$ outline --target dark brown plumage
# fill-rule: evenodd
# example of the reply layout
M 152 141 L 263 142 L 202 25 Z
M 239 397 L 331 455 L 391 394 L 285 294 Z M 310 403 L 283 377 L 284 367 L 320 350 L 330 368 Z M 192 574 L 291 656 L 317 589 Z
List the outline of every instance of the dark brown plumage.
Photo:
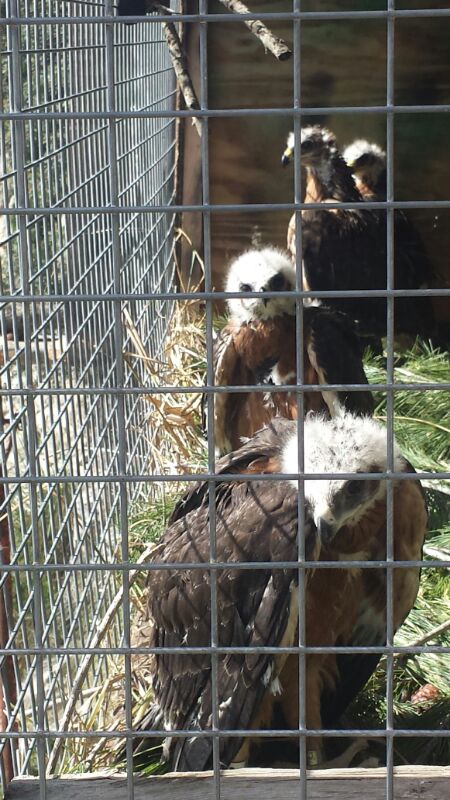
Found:
M 217 537 L 217 560 L 222 561 L 297 561 L 297 498 L 295 489 L 284 482 L 255 482 L 218 483 L 216 494 Z M 220 646 L 255 645 L 281 641 L 290 613 L 291 586 L 295 580 L 296 570 L 223 570 L 218 573 L 219 642 Z M 210 580 L 207 570 L 188 570 L 176 568 L 169 571 L 151 571 L 148 581 L 149 615 L 155 621 L 151 646 L 209 646 L 211 641 Z M 174 656 L 162 654 L 156 658 L 153 688 L 160 713 L 156 724 L 176 728 L 207 729 L 211 724 L 211 656 Z M 266 693 L 263 678 L 273 660 L 268 654 L 220 657 L 218 671 L 220 724 L 224 727 L 250 727 Z M 200 484 L 186 494 L 175 509 L 160 546 L 152 559 L 156 562 L 209 561 L 208 496 L 206 484 Z M 283 437 L 289 423 L 279 420 L 273 428 L 264 430 L 248 444 L 221 461 L 217 472 L 272 472 L 278 467 Z M 208 739 L 174 740 L 166 746 L 172 769 L 189 770 L 206 768 L 210 763 L 211 743 Z M 221 741 L 220 753 L 222 763 L 228 766 L 240 748 L 240 740 L 227 738 Z M 308 518 L 304 531 L 308 558 L 317 556 L 317 532 L 312 520 Z
M 364 200 L 371 201 L 386 201 L 387 188 L 386 154 L 378 145 L 362 140 L 357 140 L 344 149 L 343 156 L 351 170 L 357 187 Z M 407 212 L 397 208 L 394 212 L 394 238 L 397 250 L 402 251 L 406 258 L 410 253 L 410 264 L 415 284 L 423 287 L 432 286 L 436 277 L 431 263 L 428 257 L 424 243 L 418 229 Z M 434 317 L 431 301 L 426 300 L 421 302 L 426 314 L 424 333 L 431 339 L 432 346 L 448 349 L 448 339 L 445 335 L 441 337 L 438 324 Z
M 240 449 L 219 461 L 217 473 L 254 473 L 253 481 L 217 481 L 215 493 L 217 560 L 229 564 L 250 561 L 269 563 L 264 569 L 222 569 L 217 572 L 218 645 L 227 647 L 292 646 L 298 641 L 297 482 L 259 480 L 255 475 L 282 472 L 288 474 L 297 472 L 297 424 L 279 418 Z M 152 569 L 148 576 L 148 616 L 152 622 L 151 647 L 205 647 L 211 644 L 211 605 L 208 483 L 194 485 L 179 502 L 151 561 L 179 565 L 165 570 Z M 385 557 L 386 527 L 386 482 L 378 479 L 340 480 L 338 475 L 328 480 L 305 480 L 305 520 L 301 528 L 308 560 L 379 560 Z M 153 686 L 156 704 L 141 729 L 166 728 L 165 755 L 172 770 L 199 770 L 211 767 L 212 739 L 194 736 L 196 730 L 210 730 L 212 680 L 210 655 L 156 653 Z M 386 597 L 385 570 L 333 569 L 306 572 L 306 641 L 309 646 L 384 645 L 386 634 Z M 276 716 L 284 727 L 298 728 L 298 667 L 296 655 L 249 653 L 218 656 L 218 727 L 232 729 L 274 727 Z M 372 419 L 345 414 L 329 421 L 308 417 L 304 424 L 305 472 L 378 473 L 386 470 L 386 431 Z M 339 716 L 376 667 L 377 657 L 370 655 L 341 656 L 334 654 L 308 654 L 306 662 L 306 724 L 313 729 L 339 725 Z M 394 556 L 400 560 L 420 559 L 427 518 L 423 494 L 418 481 L 394 481 Z M 415 568 L 394 571 L 394 630 L 398 628 L 411 608 L 418 589 L 419 570 Z M 251 740 L 237 737 L 220 738 L 220 760 L 224 766 L 248 761 Z M 308 763 L 314 767 L 323 761 L 323 742 L 319 736 L 307 739 Z M 395 445 L 394 471 L 410 470 Z M 170 730 L 192 730 L 188 738 L 170 738 Z M 205 563 L 205 569 L 188 569 L 182 564 Z M 293 563 L 292 569 L 275 568 L 280 560 Z
M 314 291 L 387 289 L 386 213 L 381 211 L 364 208 L 363 197 L 356 187 L 350 169 L 339 153 L 334 135 L 320 125 L 301 129 L 301 158 L 307 174 L 305 202 L 322 203 L 324 208 L 302 211 L 302 258 L 305 287 Z M 430 276 L 429 264 L 418 237 L 413 235 L 404 215 L 396 215 L 394 242 L 394 289 L 417 289 L 426 286 Z M 357 322 L 361 334 L 386 336 L 386 298 L 365 299 L 336 297 L 327 299 L 327 304 L 345 312 Z M 396 334 L 433 336 L 435 328 L 433 311 L 428 297 L 395 298 L 394 307 L 394 326 Z M 326 209 L 326 202 L 361 202 L 361 209 Z M 295 215 L 289 224 L 288 237 L 288 248 L 295 260 Z

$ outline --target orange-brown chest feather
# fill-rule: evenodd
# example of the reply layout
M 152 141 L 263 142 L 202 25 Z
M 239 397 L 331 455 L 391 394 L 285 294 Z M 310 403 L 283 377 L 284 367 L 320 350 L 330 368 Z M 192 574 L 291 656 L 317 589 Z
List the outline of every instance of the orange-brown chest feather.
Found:
M 272 366 L 279 384 L 296 384 L 296 326 L 295 317 L 284 315 L 271 320 L 257 321 L 241 326 L 232 339 L 237 357 L 232 372 L 228 377 L 227 385 L 256 385 L 259 373 L 265 369 L 268 375 Z M 254 392 L 230 394 L 227 401 L 228 410 L 225 423 L 232 448 L 240 447 L 243 438 L 250 437 L 277 416 L 293 420 L 297 418 L 297 399 L 296 392 L 266 392 L 262 389 Z M 309 332 L 305 332 L 304 347 L 304 385 L 319 383 L 316 371 L 309 361 L 307 349 L 310 338 Z M 310 410 L 326 410 L 321 393 L 306 393 L 304 405 L 305 413 Z

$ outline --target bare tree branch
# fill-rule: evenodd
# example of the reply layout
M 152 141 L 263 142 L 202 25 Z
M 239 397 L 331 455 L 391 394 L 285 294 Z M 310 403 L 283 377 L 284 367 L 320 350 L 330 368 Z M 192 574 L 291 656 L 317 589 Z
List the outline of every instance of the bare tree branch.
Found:
M 411 643 L 410 647 L 418 647 L 439 635 L 445 632 L 450 629 L 450 619 L 439 625 L 429 632 L 416 639 Z
M 281 61 L 287 60 L 291 57 L 292 52 L 284 41 L 280 38 L 275 36 L 266 26 L 262 21 L 257 19 L 247 20 L 242 20 L 249 29 L 261 42 L 266 50 L 270 51 L 277 59 Z M 249 14 L 250 12 L 244 3 L 239 0 L 219 0 L 227 9 L 236 14 Z
M 411 647 L 418 647 L 424 644 L 450 629 L 450 618 L 427 633 L 413 640 L 408 646 Z M 394 656 L 394 660 L 398 663 L 405 663 L 409 658 L 414 657 L 415 653 L 400 653 Z
M 183 95 L 184 100 L 188 109 L 193 110 L 200 109 L 200 105 L 195 92 L 190 76 L 184 51 L 177 31 L 174 23 L 167 21 L 162 24 L 169 52 L 180 89 Z M 161 14 L 170 16 L 170 11 L 165 7 L 158 3 L 152 2 L 151 9 Z M 193 116 L 192 122 L 201 138 L 202 133 L 202 120 Z

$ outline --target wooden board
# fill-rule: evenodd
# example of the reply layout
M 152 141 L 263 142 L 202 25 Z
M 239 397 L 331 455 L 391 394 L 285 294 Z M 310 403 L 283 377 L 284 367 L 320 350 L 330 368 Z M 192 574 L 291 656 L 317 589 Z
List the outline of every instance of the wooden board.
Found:
M 359 800 L 364 794 L 364 800 L 382 800 L 386 795 L 385 782 L 386 768 L 370 769 L 320 770 L 308 773 L 308 800 Z M 221 776 L 221 800 L 277 800 L 281 797 L 285 800 L 297 800 L 299 794 L 298 771 L 289 769 L 284 770 L 266 769 L 245 769 L 225 772 Z M 212 800 L 215 796 L 212 772 L 198 774 L 192 773 L 134 779 L 134 800 Z M 92 774 L 49 779 L 47 783 L 47 800 L 127 800 L 127 783 L 124 775 Z M 450 768 L 436 767 L 396 767 L 395 772 L 395 800 L 416 800 L 421 797 L 430 800 L 450 800 Z M 12 781 L 5 795 L 5 800 L 39 800 L 39 781 L 34 778 L 23 778 Z

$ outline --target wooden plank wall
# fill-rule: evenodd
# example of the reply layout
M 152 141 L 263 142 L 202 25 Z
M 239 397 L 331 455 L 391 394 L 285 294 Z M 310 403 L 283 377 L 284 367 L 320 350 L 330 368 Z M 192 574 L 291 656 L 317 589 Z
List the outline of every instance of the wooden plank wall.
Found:
M 292 103 L 293 79 L 293 59 L 279 64 L 240 23 L 210 24 L 208 33 L 209 103 L 212 109 L 286 107 L 286 117 L 212 118 L 209 125 L 210 189 L 212 203 L 287 202 L 293 200 L 293 174 L 279 165 L 285 137 L 293 125 L 288 109 Z M 364 105 L 383 105 L 386 97 L 386 23 L 382 20 L 303 21 L 301 64 L 302 103 L 309 106 Z M 398 115 L 395 124 L 395 198 L 399 200 L 422 199 L 450 199 L 449 114 L 420 113 Z M 395 99 L 398 104 L 437 104 L 450 102 L 450 18 L 397 20 L 395 31 Z M 223 271 L 231 256 L 250 245 L 253 238 L 283 246 L 289 212 L 212 214 L 212 264 L 215 289 L 223 289 Z M 435 286 L 450 287 L 450 210 L 411 212 L 426 242 L 436 273 Z M 362 136 L 385 145 L 385 120 L 383 115 L 367 114 L 361 116 L 342 114 L 322 116 L 311 121 L 325 123 L 334 130 L 343 145 Z M 385 0 L 304 0 L 303 10 L 374 10 L 386 8 Z M 290 0 L 248 0 L 250 9 L 265 11 L 289 11 L 293 7 Z M 196 154 L 192 150 L 185 155 L 192 174 L 185 186 L 185 202 L 193 196 L 193 182 L 200 179 L 199 165 L 195 176 Z M 437 7 L 431 0 L 398 0 L 397 8 Z M 290 23 L 276 23 L 271 28 L 292 43 Z M 436 302 L 441 318 L 450 319 L 450 304 L 446 299 Z M 223 12 L 223 6 L 216 0 L 210 0 L 210 12 Z M 190 44 L 191 59 L 195 59 L 195 35 Z M 197 246 L 201 246 L 201 227 L 197 221 Z

